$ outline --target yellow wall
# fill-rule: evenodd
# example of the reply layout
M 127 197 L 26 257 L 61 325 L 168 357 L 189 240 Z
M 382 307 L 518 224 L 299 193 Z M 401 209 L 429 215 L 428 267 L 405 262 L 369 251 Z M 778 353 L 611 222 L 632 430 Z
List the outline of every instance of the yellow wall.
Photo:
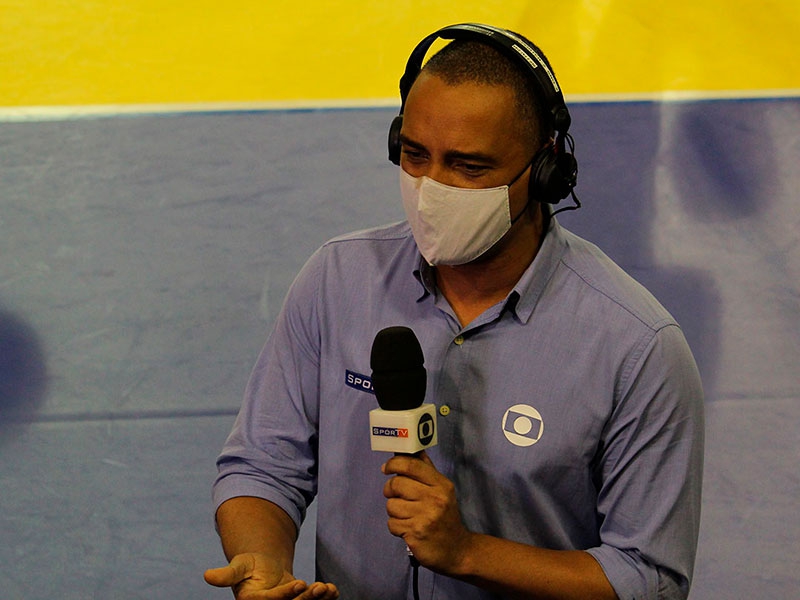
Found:
M 0 106 L 286 101 L 292 100 L 396 98 L 398 78 L 410 49 L 424 36 L 442 25 L 473 19 L 515 29 L 536 41 L 550 57 L 568 96 L 579 94 L 631 94 L 663 91 L 800 90 L 797 47 L 800 34 L 800 2 L 796 0 L 690 0 L 668 3 L 657 0 L 564 0 L 557 2 L 510 0 L 398 0 L 298 1 L 260 0 L 171 2 L 164 0 L 0 0 Z

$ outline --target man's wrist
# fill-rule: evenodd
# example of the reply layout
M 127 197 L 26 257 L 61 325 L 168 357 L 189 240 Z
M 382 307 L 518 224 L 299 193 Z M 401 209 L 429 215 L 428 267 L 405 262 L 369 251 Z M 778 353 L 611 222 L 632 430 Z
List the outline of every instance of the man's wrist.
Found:
M 447 570 L 446 575 L 457 579 L 466 580 L 476 577 L 479 573 L 481 550 L 484 540 L 487 536 L 475 533 L 469 531 L 465 531 L 464 535 L 454 544 L 455 552 L 453 561 Z

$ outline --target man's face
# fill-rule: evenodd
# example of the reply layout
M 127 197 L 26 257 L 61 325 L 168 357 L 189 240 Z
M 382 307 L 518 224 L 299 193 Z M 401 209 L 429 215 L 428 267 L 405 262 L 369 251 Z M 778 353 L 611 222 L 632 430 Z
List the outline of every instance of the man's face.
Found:
M 414 177 L 427 176 L 443 184 L 466 188 L 486 188 L 509 184 L 532 158 L 521 137 L 517 123 L 514 94 L 510 87 L 478 84 L 469 82 L 449 85 L 439 78 L 423 72 L 419 75 L 406 100 L 401 133 L 401 168 Z M 528 174 L 527 170 L 509 190 L 512 215 L 521 211 L 527 202 Z

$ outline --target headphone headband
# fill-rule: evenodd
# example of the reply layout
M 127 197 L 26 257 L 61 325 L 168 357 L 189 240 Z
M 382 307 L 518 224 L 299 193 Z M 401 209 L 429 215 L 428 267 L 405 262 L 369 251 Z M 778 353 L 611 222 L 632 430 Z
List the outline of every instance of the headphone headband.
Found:
M 577 209 L 580 205 L 573 191 L 577 181 L 577 163 L 573 155 L 573 140 L 568 132 L 571 120 L 561 89 L 552 70 L 538 48 L 519 35 L 507 30 L 475 23 L 464 23 L 445 27 L 427 36 L 412 51 L 400 82 L 401 105 L 400 112 L 393 120 L 390 126 L 388 140 L 389 161 L 400 166 L 402 149 L 401 134 L 406 100 L 415 81 L 422 69 L 424 58 L 436 39 L 469 40 L 491 45 L 525 70 L 535 83 L 550 119 L 549 125 L 556 133 L 555 142 L 539 150 L 532 160 L 528 196 L 540 202 L 554 204 L 571 194 Z
M 562 137 L 567 131 L 571 123 L 571 118 L 565 103 L 562 92 L 554 73 L 540 53 L 532 44 L 514 32 L 487 25 L 472 23 L 463 23 L 445 27 L 429 35 L 420 42 L 412 52 L 407 63 L 405 71 L 400 81 L 401 109 L 402 114 L 407 96 L 414 82 L 422 69 L 424 59 L 431 45 L 438 39 L 469 40 L 490 44 L 514 61 L 526 67 L 536 81 L 548 108 L 552 126 Z

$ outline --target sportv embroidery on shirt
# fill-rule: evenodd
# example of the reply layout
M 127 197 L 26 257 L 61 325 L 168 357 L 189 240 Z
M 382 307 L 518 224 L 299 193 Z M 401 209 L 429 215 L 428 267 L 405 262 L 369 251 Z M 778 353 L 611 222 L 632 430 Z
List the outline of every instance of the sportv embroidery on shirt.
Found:
M 369 393 L 374 395 L 374 391 L 371 377 L 349 370 L 345 370 L 345 384 L 350 387 L 361 391 Z

